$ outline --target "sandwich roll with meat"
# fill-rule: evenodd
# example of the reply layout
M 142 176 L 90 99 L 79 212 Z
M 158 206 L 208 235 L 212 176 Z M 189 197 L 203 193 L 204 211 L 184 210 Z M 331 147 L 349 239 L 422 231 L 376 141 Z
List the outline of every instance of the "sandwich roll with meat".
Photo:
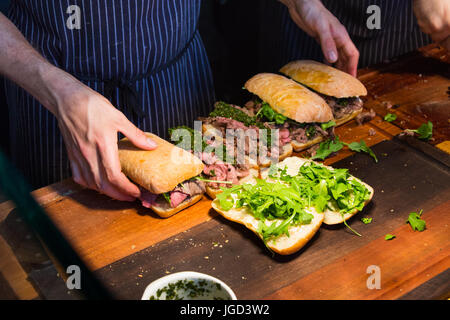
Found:
M 280 130 L 280 134 L 286 141 L 290 141 L 294 151 L 298 152 L 306 149 L 326 139 L 334 137 L 334 128 L 335 124 L 332 111 L 326 102 L 320 96 L 296 82 L 283 76 L 270 73 L 261 73 L 254 76 L 245 83 L 245 88 L 250 92 L 257 96 L 261 101 L 257 101 L 246 105 L 250 112 L 256 114 L 256 118 L 266 123 L 268 127 L 275 128 Z
M 149 151 L 140 149 L 135 146 L 126 138 L 119 141 L 118 145 L 120 162 L 123 173 L 135 183 L 139 185 L 141 190 L 141 195 L 140 199 L 144 207 L 150 208 L 160 216 L 166 218 L 171 216 L 199 201 L 205 191 L 205 183 L 198 178 L 202 171 L 204 166 L 201 160 L 190 153 L 150 133 L 145 134 L 158 144 L 156 149 Z
M 277 137 L 271 130 L 275 129 L 266 122 L 259 121 L 255 115 L 250 113 L 248 109 L 234 104 L 229 104 L 222 101 L 215 102 L 215 107 L 208 117 L 199 118 L 202 122 L 202 130 L 205 137 L 213 137 L 217 141 L 227 145 L 227 148 L 236 150 L 236 152 L 243 152 L 247 161 L 251 167 L 257 169 L 260 167 L 269 166 L 273 158 L 280 159 L 284 159 L 292 154 L 293 149 L 285 129 L 278 132 L 278 143 L 272 143 L 272 136 Z M 245 137 L 245 149 L 239 150 L 237 145 L 239 141 L 238 136 L 241 130 Z M 261 139 L 267 142 L 260 145 Z M 233 132 L 236 136 L 230 136 Z
M 250 163 L 249 159 L 245 157 L 239 158 L 230 153 L 229 149 L 234 147 L 234 145 L 225 145 L 223 140 L 219 140 L 214 136 L 204 135 L 200 132 L 197 132 L 192 128 L 185 126 L 180 126 L 169 129 L 169 133 L 172 142 L 179 142 L 180 137 L 186 137 L 188 141 L 183 141 L 178 145 L 201 160 L 204 165 L 201 175 L 197 178 L 204 182 L 206 192 L 213 200 L 218 193 L 222 192 L 221 188 L 228 188 L 234 185 L 251 181 L 259 175 L 258 167 Z M 196 145 L 200 150 L 194 150 Z
M 269 181 L 282 181 L 283 183 L 301 185 L 302 191 L 311 203 L 316 203 L 315 208 L 320 212 L 324 212 L 324 223 L 328 225 L 340 224 L 349 219 L 364 208 L 372 199 L 374 192 L 373 188 L 359 179 L 349 174 L 347 169 L 336 169 L 311 160 L 298 157 L 290 157 L 268 169 L 261 170 L 261 177 Z
M 333 67 L 311 60 L 297 60 L 287 64 L 280 69 L 280 72 L 301 84 L 311 89 L 322 96 L 326 101 L 332 110 L 335 120 L 337 126 L 347 122 L 356 117 L 363 111 L 363 102 L 359 97 L 367 95 L 367 90 L 363 84 L 356 78 L 348 74 Z

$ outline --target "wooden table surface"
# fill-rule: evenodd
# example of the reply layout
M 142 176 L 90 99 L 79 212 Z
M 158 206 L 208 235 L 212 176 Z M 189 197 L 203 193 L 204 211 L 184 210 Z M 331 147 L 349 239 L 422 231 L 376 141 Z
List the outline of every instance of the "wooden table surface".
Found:
M 126 299 L 139 299 L 148 283 L 169 273 L 188 270 L 208 273 L 221 279 L 230 285 L 240 299 L 371 299 L 446 298 L 450 291 L 450 174 L 449 170 L 450 116 L 450 55 L 437 46 L 431 45 L 391 62 L 361 70 L 358 76 L 368 88 L 369 95 L 364 98 L 366 108 L 375 110 L 378 117 L 360 126 L 354 121 L 336 129 L 336 134 L 345 142 L 364 140 L 376 153 L 380 161 L 376 163 L 365 154 L 355 154 L 347 149 L 326 160 L 326 164 L 349 168 L 350 172 L 375 188 L 375 198 L 363 211 L 350 220 L 349 224 L 364 236 L 358 237 L 348 231 L 344 226 L 322 227 L 307 246 L 292 256 L 272 256 L 257 237 L 242 226 L 225 220 L 211 209 L 210 200 L 205 196 L 200 202 L 168 219 L 161 219 L 152 212 L 136 203 L 119 202 L 78 186 L 68 180 L 37 190 L 32 193 L 90 268 L 116 297 Z M 39 298 L 39 289 L 28 276 L 35 266 L 41 266 L 47 259 L 45 253 L 27 227 L 23 225 L 12 203 L 7 201 L 0 204 L 0 283 L 8 283 L 14 297 L 25 299 Z M 395 138 L 403 129 L 416 127 L 429 120 L 434 124 L 433 140 L 427 143 L 412 139 L 402 140 Z M 405 222 L 409 212 L 424 209 L 423 217 L 427 224 L 425 232 L 415 232 Z M 381 269 L 381 289 L 367 289 L 367 268 L 374 265 Z M 382 120 L 387 112 L 395 113 L 398 117 L 392 124 Z M 363 217 L 373 217 L 373 222 L 366 226 L 359 220 Z M 396 235 L 394 240 L 386 241 L 383 236 L 388 233 Z M 375 130 L 375 135 L 369 135 L 369 129 Z M 0 295 L 8 290 L 0 288 Z

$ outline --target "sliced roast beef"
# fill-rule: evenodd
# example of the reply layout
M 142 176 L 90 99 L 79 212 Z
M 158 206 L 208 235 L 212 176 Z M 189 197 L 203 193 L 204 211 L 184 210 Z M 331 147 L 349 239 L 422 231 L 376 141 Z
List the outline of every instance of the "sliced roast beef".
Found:
M 366 122 L 370 121 L 376 117 L 376 112 L 372 109 L 368 112 L 363 112 L 358 115 L 355 120 L 360 125 L 361 125 Z

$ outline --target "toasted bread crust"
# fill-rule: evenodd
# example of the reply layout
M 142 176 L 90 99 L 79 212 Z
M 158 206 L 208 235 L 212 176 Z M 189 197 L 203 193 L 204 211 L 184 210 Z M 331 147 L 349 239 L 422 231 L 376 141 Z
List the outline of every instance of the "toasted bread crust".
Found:
M 280 75 L 269 73 L 261 73 L 254 76 L 245 83 L 245 88 L 258 96 L 264 101 L 270 104 L 273 109 L 283 115 L 300 123 L 323 122 L 327 122 L 333 119 L 333 115 L 331 109 L 325 101 L 318 95 L 309 90 L 300 84 L 292 80 Z
M 367 91 L 364 85 L 356 78 L 349 74 L 327 65 L 311 60 L 297 60 L 287 64 L 280 69 L 280 72 L 288 76 L 298 82 L 320 93 L 337 98 L 343 98 L 363 96 L 367 95 Z
M 157 206 L 151 206 L 151 209 L 156 213 L 162 218 L 168 218 L 172 216 L 190 206 L 194 204 L 202 199 L 202 194 L 200 194 L 189 198 L 184 201 L 178 206 L 174 208 L 171 208 L 168 204 L 164 206 L 164 203 L 160 203 L 163 205 Z
M 155 194 L 160 194 L 171 191 L 180 183 L 191 178 L 196 176 L 201 173 L 203 169 L 203 165 L 202 161 L 188 152 L 150 133 L 145 134 L 157 143 L 158 147 L 150 151 L 140 149 L 135 146 L 126 138 L 119 141 L 119 157 L 123 173 L 136 183 L 140 185 L 147 190 Z

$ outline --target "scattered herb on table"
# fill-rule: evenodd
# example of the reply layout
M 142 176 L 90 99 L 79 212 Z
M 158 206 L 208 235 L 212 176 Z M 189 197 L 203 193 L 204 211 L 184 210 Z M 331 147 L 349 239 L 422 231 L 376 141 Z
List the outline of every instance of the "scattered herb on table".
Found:
M 396 238 L 396 236 L 391 234 L 386 234 L 385 236 L 385 240 L 391 240 L 395 238 Z
M 396 114 L 388 113 L 387 113 L 384 118 L 385 121 L 390 122 L 395 121 L 397 119 L 397 115 Z
M 426 222 L 420 218 L 423 212 L 421 209 L 419 213 L 415 212 L 410 213 L 408 218 L 405 223 L 409 223 L 411 227 L 414 231 L 418 231 L 420 232 L 424 231 L 426 227 Z
M 428 141 L 432 136 L 433 134 L 433 125 L 431 121 L 427 121 L 429 122 L 422 124 L 419 128 L 414 130 L 412 129 L 406 129 L 405 131 L 409 132 L 413 132 L 419 135 L 418 137 L 419 139 Z

